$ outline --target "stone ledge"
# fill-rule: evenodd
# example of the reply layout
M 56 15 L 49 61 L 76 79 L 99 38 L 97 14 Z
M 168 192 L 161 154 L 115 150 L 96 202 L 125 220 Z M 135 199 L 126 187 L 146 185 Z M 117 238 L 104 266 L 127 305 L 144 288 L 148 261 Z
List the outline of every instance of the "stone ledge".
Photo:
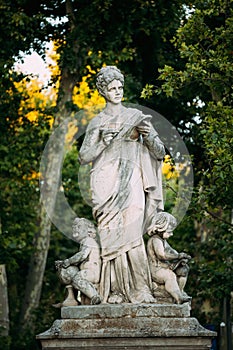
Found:
M 123 349 L 130 350 L 138 349 L 155 350 L 159 349 L 186 350 L 207 350 L 211 348 L 211 339 L 215 337 L 216 333 L 208 330 L 201 326 L 196 318 L 190 317 L 190 303 L 181 305 L 167 304 L 126 304 L 114 305 L 106 304 L 71 307 L 64 307 L 61 311 L 62 318 L 55 321 L 50 329 L 40 334 L 35 337 L 42 343 L 42 350 L 76 350 L 80 349 L 91 350 L 98 350 L 102 349 L 111 350 L 118 350 Z
M 118 304 L 113 304 L 87 305 L 68 307 L 63 307 L 61 310 L 61 318 L 68 319 L 88 319 L 111 318 L 122 318 L 126 317 L 130 318 L 141 317 L 179 317 L 189 317 L 191 308 L 190 303 L 186 303 L 181 305 L 171 304 Z
M 187 338 L 176 338 L 174 341 L 174 338 L 149 338 L 145 339 L 137 338 L 124 338 L 112 339 L 112 340 L 100 338 L 95 340 L 94 345 L 92 339 L 69 339 L 69 341 L 62 339 L 54 339 L 53 341 L 47 340 L 43 340 L 43 350 L 76 350 L 80 349 L 91 350 L 100 350 L 104 349 L 109 350 L 134 350 L 136 349 L 141 350 L 143 349 L 150 350 L 206 350 L 206 349 L 210 350 L 211 346 L 210 340 L 205 338 L 194 338 L 191 337 Z
M 141 318 L 103 319 L 90 319 L 86 320 L 82 319 L 79 320 L 75 319 L 64 319 L 56 320 L 50 329 L 38 336 L 38 339 L 55 338 L 109 338 L 128 337 L 126 338 L 137 337 L 141 338 L 148 337 L 212 337 L 216 335 L 215 333 L 208 330 L 201 326 L 195 318 L 181 318 L 139 317 Z

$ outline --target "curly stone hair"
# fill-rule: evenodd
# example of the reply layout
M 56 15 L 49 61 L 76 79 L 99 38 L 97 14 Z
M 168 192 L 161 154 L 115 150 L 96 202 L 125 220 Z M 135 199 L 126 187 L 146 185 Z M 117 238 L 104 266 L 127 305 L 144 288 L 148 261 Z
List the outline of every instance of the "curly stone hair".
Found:
M 177 225 L 177 221 L 175 217 L 172 215 L 166 212 L 158 212 L 153 218 L 150 226 L 148 229 L 148 235 L 150 235 L 150 236 L 156 233 L 160 235 L 167 230 L 168 226 L 170 225 L 172 229 L 175 229 Z
M 95 226 L 92 222 L 87 219 L 83 218 L 78 218 L 77 216 L 73 222 L 72 228 L 73 230 L 73 236 L 81 231 L 84 231 L 82 230 L 87 229 L 87 234 L 93 236 L 96 234 L 96 230 Z
M 96 84 L 98 90 L 101 95 L 104 96 L 104 91 L 109 84 L 114 80 L 119 80 L 122 84 L 124 87 L 124 77 L 120 70 L 117 67 L 113 66 L 107 66 L 102 68 L 101 68 L 97 75 Z

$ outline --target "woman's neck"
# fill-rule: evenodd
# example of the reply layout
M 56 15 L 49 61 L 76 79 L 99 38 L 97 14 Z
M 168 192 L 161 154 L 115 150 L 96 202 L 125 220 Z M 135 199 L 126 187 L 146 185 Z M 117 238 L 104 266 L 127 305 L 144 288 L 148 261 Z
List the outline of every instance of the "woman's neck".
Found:
M 120 114 L 123 108 L 122 104 L 120 103 L 118 104 L 114 104 L 108 101 L 105 108 L 105 113 L 110 115 L 112 116 L 116 116 Z

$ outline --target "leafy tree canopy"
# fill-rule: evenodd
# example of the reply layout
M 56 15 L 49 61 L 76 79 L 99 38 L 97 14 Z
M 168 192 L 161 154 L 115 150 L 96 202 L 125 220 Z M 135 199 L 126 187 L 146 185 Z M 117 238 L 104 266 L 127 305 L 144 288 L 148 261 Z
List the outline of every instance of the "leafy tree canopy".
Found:
M 194 118 L 201 122 L 200 131 L 204 148 L 205 159 L 200 165 L 205 162 L 203 171 L 204 191 L 211 207 L 221 207 L 228 210 L 232 209 L 231 194 L 232 181 L 231 176 L 232 168 L 231 153 L 233 138 L 232 126 L 233 118 L 232 112 L 233 60 L 232 50 L 233 18 L 232 1 L 212 1 L 205 2 L 200 1 L 194 2 L 194 10 L 186 22 L 179 29 L 173 41 L 175 46 L 178 50 L 181 58 L 185 63 L 183 70 L 178 70 L 172 66 L 166 65 L 160 72 L 161 87 L 156 90 L 158 94 L 165 93 L 168 97 L 172 96 L 178 99 L 189 96 L 187 104 L 190 108 L 195 107 Z
M 166 65 L 161 69 L 157 87 L 148 84 L 143 91 L 143 97 L 158 96 L 165 96 L 169 99 L 175 99 L 184 105 L 190 116 L 191 131 L 189 135 L 193 144 L 194 163 L 196 176 L 196 186 L 192 214 L 195 219 L 195 225 L 198 234 L 194 241 L 193 252 L 198 264 L 194 264 L 192 273 L 197 274 L 198 281 L 198 295 L 201 299 L 210 298 L 215 304 L 226 295 L 229 295 L 233 287 L 231 278 L 232 274 L 232 226 L 231 222 L 232 210 L 232 181 L 233 115 L 232 111 L 233 83 L 232 73 L 233 65 L 232 45 L 233 33 L 233 1 L 207 0 L 209 1 L 194 1 L 192 8 L 187 17 L 182 23 L 172 41 L 179 54 L 180 69 L 173 64 Z M 190 240 L 190 235 L 185 237 Z

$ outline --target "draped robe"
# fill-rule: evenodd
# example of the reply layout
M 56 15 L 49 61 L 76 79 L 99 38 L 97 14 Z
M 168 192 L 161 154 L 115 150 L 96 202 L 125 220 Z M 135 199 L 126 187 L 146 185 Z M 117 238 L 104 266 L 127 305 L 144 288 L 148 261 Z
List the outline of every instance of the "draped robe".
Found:
M 84 141 L 79 153 L 79 160 L 81 164 L 92 162 L 91 179 L 91 187 L 93 210 L 93 215 L 97 222 L 101 248 L 102 266 L 100 289 L 104 302 L 110 301 L 110 295 L 118 295 L 118 301 L 135 303 L 142 302 L 152 302 L 150 273 L 143 239 L 143 235 L 151 221 L 152 216 L 158 211 L 163 210 L 161 171 L 161 161 L 165 153 L 164 147 L 152 125 L 148 136 L 134 140 L 132 137 L 135 127 L 145 120 L 149 121 L 151 117 L 136 109 L 122 107 L 121 114 L 113 117 L 102 112 L 91 121 L 87 129 Z M 103 139 L 103 131 L 107 129 L 113 129 L 117 134 L 108 146 Z

